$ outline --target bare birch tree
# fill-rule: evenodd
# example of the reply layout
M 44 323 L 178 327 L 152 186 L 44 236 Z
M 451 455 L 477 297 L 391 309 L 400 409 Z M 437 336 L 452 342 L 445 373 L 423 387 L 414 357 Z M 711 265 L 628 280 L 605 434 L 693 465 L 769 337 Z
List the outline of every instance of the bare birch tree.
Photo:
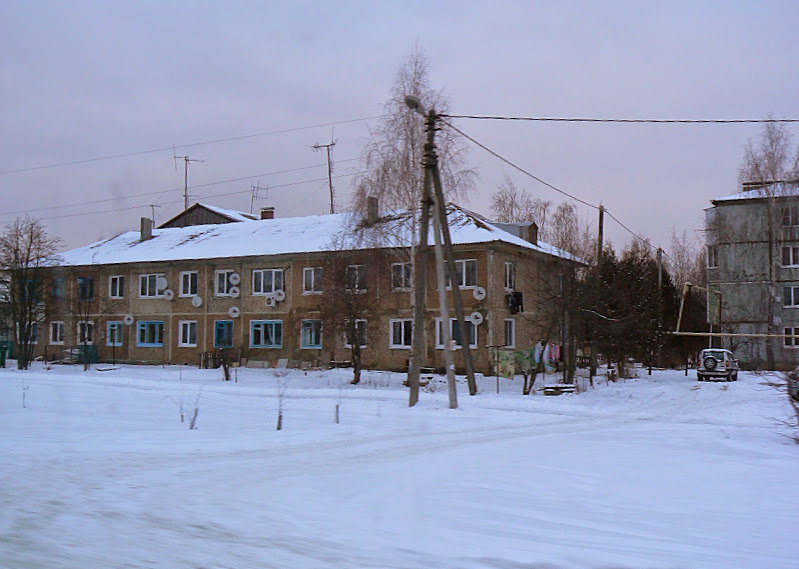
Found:
M 443 91 L 433 89 L 430 84 L 430 62 L 423 49 L 417 44 L 405 59 L 400 67 L 383 108 L 384 115 L 370 136 L 362 152 L 361 159 L 364 173 L 356 177 L 352 205 L 355 210 L 366 211 L 366 197 L 373 196 L 378 198 L 382 209 L 415 208 L 419 205 L 423 180 L 422 160 L 424 151 L 425 127 L 424 122 L 407 108 L 404 98 L 409 95 L 417 97 L 425 108 L 434 109 L 440 114 L 450 111 L 450 100 Z M 442 180 L 447 199 L 458 200 L 466 197 L 475 186 L 475 171 L 466 166 L 467 146 L 461 137 L 450 129 L 444 128 L 437 133 L 436 143 Z
M 0 266 L 5 275 L 5 281 L 0 302 L 13 329 L 13 335 L 17 348 L 17 369 L 27 369 L 32 358 L 39 325 L 46 319 L 46 283 L 50 281 L 45 278 L 50 267 L 57 263 L 55 256 L 60 240 L 48 235 L 41 221 L 28 217 L 17 219 L 6 227 L 5 233 L 0 238 Z
M 503 223 L 523 223 L 533 221 L 539 227 L 539 232 L 543 234 L 547 228 L 547 214 L 552 202 L 535 198 L 524 188 L 518 187 L 510 177 L 505 173 L 505 179 L 492 196 L 491 208 L 497 221 Z

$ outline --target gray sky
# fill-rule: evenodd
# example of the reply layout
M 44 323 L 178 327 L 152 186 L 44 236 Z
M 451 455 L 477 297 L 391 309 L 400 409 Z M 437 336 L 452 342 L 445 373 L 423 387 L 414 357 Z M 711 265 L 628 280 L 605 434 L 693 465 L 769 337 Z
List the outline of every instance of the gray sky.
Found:
M 452 97 L 454 114 L 623 118 L 799 118 L 798 34 L 799 2 L 191 2 L 0 2 L 0 224 L 26 212 L 43 220 L 70 248 L 136 228 L 154 203 L 157 224 L 182 210 L 183 167 L 173 161 L 173 152 L 199 160 L 188 172 L 191 200 L 249 211 L 252 184 L 270 188 L 254 206 L 275 205 L 278 216 L 320 214 L 328 211 L 325 155 L 311 147 L 335 139 L 335 185 L 339 202 L 346 202 L 359 152 L 375 121 L 357 120 L 379 115 L 400 63 L 418 41 L 430 59 L 432 84 Z M 737 191 L 737 170 L 746 140 L 759 137 L 760 125 L 639 125 L 487 122 L 460 120 L 457 125 L 477 140 L 548 182 L 593 204 L 601 203 L 631 229 L 668 248 L 672 227 L 695 233 L 710 199 Z M 564 197 L 506 167 L 475 146 L 469 156 L 479 175 L 478 189 L 465 206 L 488 215 L 490 198 L 506 172 L 538 197 L 559 203 Z M 18 170 L 157 149 L 164 150 L 120 158 L 25 171 Z M 606 232 L 619 250 L 630 236 L 608 219 Z M 596 211 L 580 206 L 581 215 L 594 221 Z M 226 142 L 181 146 L 259 134 Z

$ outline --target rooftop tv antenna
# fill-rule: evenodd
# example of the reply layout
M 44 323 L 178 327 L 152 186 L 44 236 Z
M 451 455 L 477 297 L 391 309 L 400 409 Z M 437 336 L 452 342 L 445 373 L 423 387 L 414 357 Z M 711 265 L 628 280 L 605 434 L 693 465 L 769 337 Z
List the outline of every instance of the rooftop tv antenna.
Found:
M 260 181 L 256 184 L 251 186 L 251 200 L 250 213 L 253 214 L 254 205 L 254 201 L 262 199 L 266 199 L 268 192 L 268 187 L 263 187 Z M 259 196 L 261 191 L 265 192 L 264 193 L 263 197 Z
M 177 159 L 184 159 L 184 195 L 183 193 L 184 201 L 184 211 L 188 209 L 188 167 L 190 162 L 205 162 L 205 160 L 195 159 L 191 159 L 188 155 L 180 156 L 174 155 L 174 147 L 173 150 L 173 158 L 175 161 L 175 167 L 177 170 Z
M 325 148 L 327 153 L 328 175 L 330 199 L 330 212 L 331 214 L 335 213 L 334 208 L 334 192 L 332 182 L 332 172 L 331 151 L 337 142 L 337 140 L 331 140 L 331 142 L 327 144 L 314 144 L 313 149 L 318 150 Z

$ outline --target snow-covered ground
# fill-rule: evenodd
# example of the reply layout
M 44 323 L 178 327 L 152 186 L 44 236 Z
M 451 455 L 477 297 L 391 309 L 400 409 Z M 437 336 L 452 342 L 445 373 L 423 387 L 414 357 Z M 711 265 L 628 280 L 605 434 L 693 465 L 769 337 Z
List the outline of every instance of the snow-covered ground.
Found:
M 763 385 L 764 376 L 742 373 L 738 383 L 697 383 L 694 373 L 663 371 L 561 397 L 522 396 L 520 382 L 502 380 L 498 395 L 494 378 L 480 378 L 480 395 L 471 398 L 459 383 L 459 409 L 448 410 L 445 388 L 422 393 L 419 405 L 409 409 L 401 375 L 367 371 L 362 386 L 348 386 L 349 370 L 304 373 L 239 369 L 236 382 L 221 382 L 221 371 L 171 367 L 126 367 L 106 371 L 36 365 L 30 372 L 0 369 L 0 568 L 372 568 L 794 568 L 799 566 L 799 447 L 782 421 L 791 416 L 784 394 Z M 275 431 L 279 393 L 285 392 L 283 430 Z M 199 409 L 196 431 L 187 428 L 196 402 Z M 341 423 L 333 422 L 338 403 Z

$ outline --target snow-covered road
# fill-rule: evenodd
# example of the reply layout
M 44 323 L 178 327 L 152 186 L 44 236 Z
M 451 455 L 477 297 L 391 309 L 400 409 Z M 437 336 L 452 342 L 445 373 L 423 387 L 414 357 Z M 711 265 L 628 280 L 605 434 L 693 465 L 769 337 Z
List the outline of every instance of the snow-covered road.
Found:
M 799 450 L 783 423 L 790 411 L 780 392 L 762 385 L 763 377 L 746 373 L 734 384 L 699 383 L 679 372 L 662 372 L 561 397 L 521 396 L 519 382 L 503 381 L 498 395 L 493 378 L 482 378 L 478 397 L 469 397 L 460 389 L 460 409 L 449 411 L 444 390 L 422 394 L 420 405 L 409 410 L 401 375 L 367 372 L 362 386 L 350 387 L 346 370 L 275 375 L 269 370 L 238 370 L 238 382 L 221 382 L 221 371 L 132 366 L 104 372 L 40 367 L 25 373 L 0 369 L 0 567 L 167 567 L 190 568 L 296 567 L 597 568 L 621 567 L 794 568 L 799 555 L 796 525 L 799 520 Z M 275 431 L 279 385 L 287 385 L 283 431 Z M 179 421 L 179 409 L 188 417 L 199 400 L 198 431 Z M 340 405 L 341 424 L 333 423 L 335 405 Z

